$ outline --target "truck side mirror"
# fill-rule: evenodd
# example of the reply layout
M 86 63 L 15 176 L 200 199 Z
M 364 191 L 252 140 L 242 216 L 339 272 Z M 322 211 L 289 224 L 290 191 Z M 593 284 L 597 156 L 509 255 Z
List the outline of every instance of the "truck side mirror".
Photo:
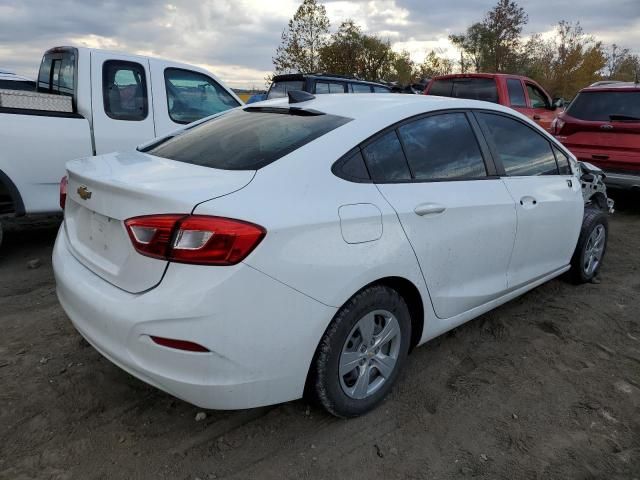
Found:
M 562 108 L 565 106 L 565 102 L 563 98 L 559 97 L 553 99 L 553 104 L 552 102 L 553 109 Z

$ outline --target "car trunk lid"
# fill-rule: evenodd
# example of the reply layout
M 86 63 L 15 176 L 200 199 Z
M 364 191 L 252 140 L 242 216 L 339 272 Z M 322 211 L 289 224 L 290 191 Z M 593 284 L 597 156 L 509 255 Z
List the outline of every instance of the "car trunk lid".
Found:
M 68 174 L 68 188 L 64 226 L 73 255 L 90 270 L 115 286 L 132 293 L 139 293 L 155 287 L 161 280 L 167 265 L 166 261 L 146 257 L 135 251 L 123 222 L 132 217 L 157 214 L 178 213 L 189 214 L 198 203 L 225 195 L 243 188 L 252 180 L 255 170 L 228 171 L 182 163 L 137 152 L 110 154 L 69 162 L 67 166 Z

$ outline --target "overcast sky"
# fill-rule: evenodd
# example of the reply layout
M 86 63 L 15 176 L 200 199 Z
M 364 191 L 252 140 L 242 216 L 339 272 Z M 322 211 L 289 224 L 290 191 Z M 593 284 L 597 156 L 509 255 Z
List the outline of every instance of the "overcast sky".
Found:
M 301 0 L 106 0 L 94 2 L 90 0 L 0 0 L 0 66 L 9 68 L 21 74 L 34 77 L 43 51 L 51 46 L 76 45 L 113 49 L 168 58 L 203 66 L 216 74 L 233 87 L 264 86 L 264 76 L 271 72 L 273 56 L 283 30 L 299 4 Z M 455 54 L 447 40 L 447 34 L 461 32 L 470 24 L 481 19 L 485 12 L 495 4 L 495 0 L 369 0 L 365 1 L 324 1 L 334 30 L 343 19 L 352 18 L 368 32 L 390 39 L 395 50 L 408 49 L 415 61 L 422 61 L 427 51 L 437 47 L 451 55 Z M 518 3 L 527 11 L 529 18 L 524 34 L 549 32 L 559 20 L 580 21 L 586 32 L 607 43 L 616 43 L 640 54 L 640 0 L 522 0 Z

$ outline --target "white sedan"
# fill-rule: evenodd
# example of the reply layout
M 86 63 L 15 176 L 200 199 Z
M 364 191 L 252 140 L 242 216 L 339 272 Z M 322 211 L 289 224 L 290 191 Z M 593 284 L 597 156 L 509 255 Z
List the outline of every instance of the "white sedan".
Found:
M 591 281 L 601 266 L 607 239 L 606 213 L 584 207 L 576 160 L 561 144 L 523 116 L 507 108 L 483 102 L 424 96 L 380 94 L 314 96 L 294 91 L 286 98 L 231 110 L 132 152 L 116 153 L 69 162 L 61 196 L 66 215 L 52 254 L 60 303 L 79 332 L 109 360 L 144 381 L 200 407 L 220 409 L 248 408 L 296 399 L 308 392 L 333 414 L 346 417 L 360 415 L 377 405 L 392 387 L 411 349 L 566 272 L 579 282 Z

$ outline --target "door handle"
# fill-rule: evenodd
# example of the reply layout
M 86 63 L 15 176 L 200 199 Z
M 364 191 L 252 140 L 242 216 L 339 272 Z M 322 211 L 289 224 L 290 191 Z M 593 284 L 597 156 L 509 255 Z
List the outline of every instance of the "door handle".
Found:
M 609 156 L 607 155 L 597 154 L 593 154 L 592 157 L 593 159 L 598 160 L 608 160 L 609 158 Z
M 538 115 L 534 115 L 533 118 L 535 120 L 541 120 L 541 117 Z
M 534 197 L 530 196 L 525 196 L 520 199 L 520 204 L 526 208 L 531 208 L 537 204 L 537 200 Z
M 446 209 L 446 207 L 442 205 L 434 203 L 424 203 L 415 207 L 414 211 L 417 215 L 422 216 L 433 214 L 438 214 L 444 212 Z

